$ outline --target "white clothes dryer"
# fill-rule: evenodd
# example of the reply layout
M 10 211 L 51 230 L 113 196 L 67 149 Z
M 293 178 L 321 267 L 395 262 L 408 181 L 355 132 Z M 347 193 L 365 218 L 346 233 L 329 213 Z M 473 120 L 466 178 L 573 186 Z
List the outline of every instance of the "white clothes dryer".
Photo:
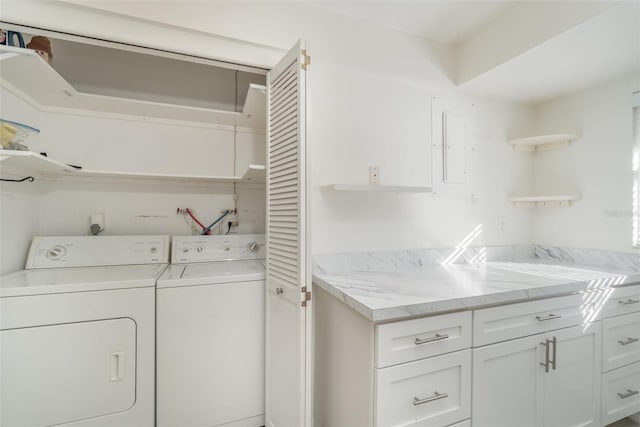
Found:
M 155 362 L 154 357 L 155 283 L 169 262 L 169 236 L 77 236 L 73 237 L 33 237 L 25 270 L 0 277 L 0 426 L 36 426 L 67 425 L 88 427 L 125 426 L 153 427 L 154 423 Z
M 255 427 L 264 425 L 264 274 L 265 235 L 174 236 L 172 246 L 172 263 L 157 282 L 157 423 L 158 427 L 193 426 Z

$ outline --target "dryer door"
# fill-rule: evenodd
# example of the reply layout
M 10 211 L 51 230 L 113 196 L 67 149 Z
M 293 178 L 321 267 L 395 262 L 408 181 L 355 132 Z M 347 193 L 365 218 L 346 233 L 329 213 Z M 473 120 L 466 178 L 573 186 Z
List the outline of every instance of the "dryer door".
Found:
M 134 320 L 127 318 L 114 319 L 4 330 L 0 331 L 0 425 L 19 426 L 54 425 L 102 416 L 127 410 L 135 404 L 136 336 L 136 326 Z

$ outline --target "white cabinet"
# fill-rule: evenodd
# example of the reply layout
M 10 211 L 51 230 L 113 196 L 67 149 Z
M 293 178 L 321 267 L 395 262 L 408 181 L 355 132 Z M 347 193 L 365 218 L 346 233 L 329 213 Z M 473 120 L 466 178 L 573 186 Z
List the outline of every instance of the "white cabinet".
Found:
M 491 427 L 520 425 L 525 426 L 598 426 L 600 418 L 599 407 L 600 373 L 600 323 L 596 322 L 512 340 L 479 348 L 473 349 L 473 394 L 474 402 L 472 414 L 473 425 Z
M 470 391 L 471 375 L 471 349 L 402 364 L 388 368 L 375 370 L 375 410 L 374 425 L 379 426 L 443 426 L 469 417 L 471 410 L 471 395 Z
M 633 414 L 640 412 L 640 362 L 635 363 L 603 374 L 602 385 L 602 415 L 603 425 L 606 425 Z
M 633 313 L 609 318 L 603 320 L 603 372 L 607 371 L 640 361 L 640 312 Z
M 603 321 L 602 398 L 602 415 L 603 425 L 609 424 L 636 413 L 640 413 L 640 285 L 634 285 L 615 288 L 609 298 L 605 303 L 602 310 Z
M 443 427 L 465 422 L 471 414 L 471 315 L 469 311 L 381 324 L 374 324 L 319 287 L 314 287 L 315 340 L 314 409 L 316 426 L 337 427 L 384 427 L 401 425 Z
M 474 426 L 509 427 L 518 425 L 529 426 L 539 425 L 539 413 L 538 408 L 541 403 L 541 388 L 539 375 L 540 345 L 540 336 L 528 337 L 488 346 L 473 350 L 473 383 L 472 394 L 474 398 L 472 416 Z

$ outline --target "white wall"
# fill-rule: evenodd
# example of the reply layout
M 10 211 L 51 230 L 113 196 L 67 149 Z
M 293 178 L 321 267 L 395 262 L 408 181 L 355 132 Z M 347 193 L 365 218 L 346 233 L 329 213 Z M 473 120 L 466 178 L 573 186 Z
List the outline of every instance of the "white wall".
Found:
M 186 32 L 215 32 L 220 36 L 251 43 L 288 48 L 298 38 L 310 39 L 312 63 L 309 73 L 309 141 L 311 145 L 313 253 L 345 251 L 455 246 L 481 223 L 484 231 L 472 244 L 523 244 L 531 242 L 529 211 L 515 210 L 507 202 L 508 195 L 518 189 L 531 186 L 531 158 L 515 156 L 505 141 L 511 133 L 526 132 L 531 112 L 527 107 L 477 101 L 478 126 L 476 134 L 478 151 L 477 200 L 433 198 L 429 195 L 344 195 L 319 193 L 319 186 L 334 183 L 367 183 L 368 165 L 380 165 L 383 183 L 402 185 L 430 185 L 430 98 L 434 91 L 458 95 L 452 89 L 453 60 L 447 47 L 354 19 L 334 14 L 307 4 L 294 2 L 245 5 L 241 3 L 193 2 L 177 9 L 170 3 L 156 1 L 151 9 L 144 3 L 90 2 L 83 5 L 136 16 L 134 22 L 144 21 L 145 32 L 118 33 L 129 42 L 142 44 L 154 33 L 162 34 L 168 24 L 182 26 Z M 127 208 L 111 214 L 123 223 L 140 215 L 141 209 Z M 175 203 L 168 209 L 156 196 L 152 203 L 159 208 L 152 212 L 167 218 Z M 94 34 L 107 29 L 99 25 L 117 15 L 95 15 Z M 497 234 L 497 216 L 507 217 L 507 232 Z M 37 17 L 25 14 L 14 21 L 36 21 Z M 74 195 L 77 200 L 89 194 L 87 189 Z M 145 159 L 139 159 L 141 168 L 149 168 Z M 60 14 L 59 26 L 67 19 L 65 14 Z M 115 197 L 105 188 L 105 199 Z M 63 5 L 62 9 L 73 9 L 73 5 Z M 117 164 L 129 162 L 124 156 Z M 70 29 L 80 24 L 68 22 Z M 73 223 L 87 222 L 84 217 Z M 46 204 L 54 203 L 47 195 Z M 158 219 L 159 224 L 172 221 Z M 74 152 L 66 150 L 70 159 Z M 55 208 L 65 209 L 59 202 Z M 146 193 L 142 199 L 151 200 Z M 152 141 L 141 141 L 150 146 Z
M 48 182 L 43 185 L 44 190 L 41 198 L 40 207 L 41 234 L 46 235 L 85 235 L 89 233 L 90 215 L 96 213 L 103 213 L 106 219 L 104 235 L 147 234 L 185 235 L 196 234 L 200 229 L 185 215 L 175 213 L 177 209 L 190 208 L 201 222 L 208 225 L 220 215 L 220 211 L 234 207 L 232 184 L 202 186 L 167 182 L 163 183 L 153 182 L 121 181 L 103 182 Z M 265 197 L 263 188 L 238 188 L 239 233 L 264 233 Z
M 362 69 L 350 69 L 330 62 L 316 52 L 310 78 L 310 107 L 312 120 L 310 124 L 312 183 L 312 236 L 314 253 L 411 249 L 425 247 L 448 247 L 457 245 L 478 226 L 482 225 L 482 232 L 471 245 L 531 244 L 530 212 L 514 209 L 507 201 L 508 195 L 532 185 L 531 158 L 516 155 L 505 141 L 510 134 L 529 130 L 532 116 L 529 107 L 472 100 L 476 103 L 475 135 L 477 152 L 477 172 L 474 189 L 478 200 L 433 197 L 429 194 L 400 194 L 325 193 L 318 190 L 321 186 L 331 184 L 368 184 L 368 165 L 380 165 L 382 185 L 428 186 L 431 182 L 431 102 L 432 88 L 408 81 L 396 80 Z M 507 231 L 503 234 L 497 234 L 497 216 L 507 217 Z M 448 96 L 462 96 L 451 91 Z
M 536 110 L 536 130 L 542 133 L 576 133 L 581 136 L 572 145 L 565 149 L 534 154 L 534 189 L 536 193 L 562 194 L 566 192 L 579 194 L 582 198 L 568 209 L 536 209 L 533 225 L 533 240 L 539 244 L 621 251 L 632 251 L 632 165 L 633 131 L 631 93 L 640 89 L 640 77 L 635 73 L 584 92 L 560 98 L 538 106 Z
M 83 169 L 140 173 L 230 177 L 243 174 L 249 163 L 262 163 L 264 158 L 264 134 L 252 132 L 236 132 L 231 128 L 209 128 L 52 113 L 42 113 L 42 136 L 49 156 L 65 163 L 80 165 Z M 191 221 L 176 213 L 177 208 L 191 208 L 203 223 L 209 224 L 225 209 L 234 208 L 234 187 L 232 183 L 216 184 L 188 181 L 90 178 L 80 180 L 62 179 L 44 182 L 41 200 L 41 233 L 47 235 L 63 235 L 88 234 L 91 213 L 104 213 L 106 217 L 106 234 L 192 234 Z M 265 188 L 255 188 L 237 185 L 240 232 L 264 233 Z

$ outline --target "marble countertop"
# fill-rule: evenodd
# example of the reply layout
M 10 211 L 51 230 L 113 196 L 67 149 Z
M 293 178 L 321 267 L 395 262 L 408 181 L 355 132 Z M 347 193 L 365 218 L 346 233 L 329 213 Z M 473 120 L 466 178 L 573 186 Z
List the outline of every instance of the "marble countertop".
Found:
M 555 296 L 577 292 L 640 283 L 640 272 L 633 270 L 592 267 L 560 260 L 546 259 L 531 259 L 507 262 L 492 261 L 475 264 L 424 264 L 377 271 L 373 268 L 357 271 L 329 271 L 317 267 L 313 276 L 313 282 L 360 313 L 372 322 L 381 322 L 452 311 L 473 309 L 485 306 Z

